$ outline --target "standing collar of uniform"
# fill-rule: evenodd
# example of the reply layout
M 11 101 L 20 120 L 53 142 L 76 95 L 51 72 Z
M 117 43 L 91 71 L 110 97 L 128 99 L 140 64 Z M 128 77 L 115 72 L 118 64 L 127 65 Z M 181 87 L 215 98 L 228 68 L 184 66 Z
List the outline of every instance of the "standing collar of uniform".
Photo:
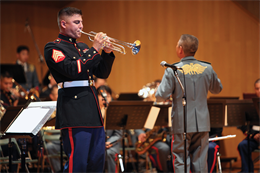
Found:
M 76 43 L 76 39 L 71 37 L 66 36 L 66 35 L 60 33 L 58 37 L 63 40 L 71 43 Z
M 182 57 L 181 62 L 183 61 L 190 60 L 197 60 L 192 56 L 188 56 L 183 58 Z

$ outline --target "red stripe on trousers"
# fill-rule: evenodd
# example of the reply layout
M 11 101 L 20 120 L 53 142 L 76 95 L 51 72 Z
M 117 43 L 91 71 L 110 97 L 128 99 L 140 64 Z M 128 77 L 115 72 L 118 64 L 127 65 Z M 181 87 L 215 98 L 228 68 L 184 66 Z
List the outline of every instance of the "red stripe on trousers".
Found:
M 153 146 L 151 148 L 155 150 L 156 152 L 157 157 L 156 155 L 157 158 L 158 166 L 161 171 L 162 169 L 162 167 L 160 161 L 159 155 L 158 148 L 157 148 Z
M 219 146 L 217 144 L 214 149 L 215 149 L 214 156 L 214 158 L 212 166 L 210 170 L 210 173 L 212 173 L 215 166 L 216 161 L 216 157 Z
M 171 154 L 173 158 L 172 160 L 173 172 L 175 172 L 174 162 L 175 160 L 175 155 L 173 155 L 173 147 L 174 135 L 172 135 L 171 148 Z
M 71 148 L 71 152 L 69 160 L 69 172 L 73 172 L 73 162 L 74 148 L 74 143 L 72 133 L 72 128 L 69 128 L 68 130 L 70 142 Z

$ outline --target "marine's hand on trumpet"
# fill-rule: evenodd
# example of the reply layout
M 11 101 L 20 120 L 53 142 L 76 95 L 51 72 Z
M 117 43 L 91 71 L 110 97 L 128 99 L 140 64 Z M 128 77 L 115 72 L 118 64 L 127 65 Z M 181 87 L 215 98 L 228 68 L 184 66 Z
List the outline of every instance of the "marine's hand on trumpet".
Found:
M 102 32 L 100 32 L 96 34 L 93 41 L 93 46 L 96 50 L 100 51 L 99 50 L 103 48 L 104 44 L 104 41 L 106 37 L 106 34 Z

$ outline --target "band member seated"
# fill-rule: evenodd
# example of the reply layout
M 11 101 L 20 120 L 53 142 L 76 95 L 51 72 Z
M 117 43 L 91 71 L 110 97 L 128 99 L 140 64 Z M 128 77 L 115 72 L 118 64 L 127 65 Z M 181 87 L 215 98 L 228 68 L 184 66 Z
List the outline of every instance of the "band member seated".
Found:
M 220 146 L 219 141 L 210 141 L 209 144 L 208 153 L 208 157 L 207 161 L 208 165 L 208 171 L 209 173 L 216 172 L 217 153 L 219 150 Z M 223 128 L 211 128 L 211 129 L 209 133 L 209 138 L 221 137 L 222 135 Z
M 13 83 L 12 81 L 13 77 L 7 72 L 6 72 L 2 74 L 1 75 L 0 85 L 1 89 L 1 97 L 2 105 L 6 108 L 10 106 L 17 106 L 19 99 L 20 94 L 18 92 L 15 88 L 11 88 L 13 87 Z M 19 153 L 16 147 L 15 148 L 15 144 L 12 144 L 12 154 L 13 160 L 18 160 L 20 157 Z M 3 145 L 1 146 L 2 150 L 1 156 L 8 156 L 9 154 L 9 150 L 8 145 Z M 12 172 L 17 172 L 17 164 L 13 164 L 11 170 L 12 168 Z
M 118 172 L 116 164 L 116 162 L 118 159 L 118 157 L 117 157 L 120 151 L 120 141 L 122 138 L 122 134 L 123 134 L 122 130 L 106 130 L 107 141 L 106 142 L 106 153 L 108 172 L 114 173 L 112 172 Z M 103 110 L 105 109 L 112 100 L 112 93 L 111 89 L 107 86 L 106 85 L 102 85 L 97 88 L 98 94 L 99 103 L 103 118 L 104 118 L 104 114 L 105 114 Z
M 153 144 L 148 151 L 149 151 L 149 157 L 153 165 L 157 170 L 159 172 L 171 172 L 173 169 L 172 163 L 170 157 L 171 156 L 170 149 L 171 143 L 171 139 L 170 135 L 167 135 L 165 139 L 167 139 L 164 141 L 160 140 Z M 149 89 L 148 90 L 154 92 L 148 92 L 148 94 L 144 94 L 142 97 L 144 98 L 144 101 L 156 101 L 155 98 L 155 94 L 158 87 L 161 81 L 162 80 L 155 80 L 155 81 L 146 85 Z M 136 131 L 135 129 L 135 133 L 138 138 L 138 143 L 142 142 L 149 141 L 149 139 L 145 139 L 148 137 L 145 132 L 145 131 L 141 129 L 137 129 Z M 155 132 L 152 133 L 158 134 L 163 133 L 163 130 L 166 134 L 168 132 L 168 128 L 159 128 L 159 130 L 156 126 L 155 128 L 151 130 Z M 162 104 L 170 104 L 169 102 L 165 102 Z M 157 140 L 155 136 L 153 140 Z M 147 129 L 147 133 L 149 133 L 148 131 Z
M 28 91 L 34 88 L 35 89 L 38 91 L 39 91 L 39 82 L 35 66 L 33 64 L 29 64 L 28 62 L 29 58 L 29 50 L 28 46 L 21 45 L 17 47 L 17 59 L 16 64 L 18 64 L 22 66 L 24 70 L 26 78 L 26 83 L 20 85 L 27 91 Z
M 4 102 L 2 103 L 5 108 L 11 106 L 17 106 L 18 104 L 20 95 L 18 91 L 14 88 L 13 89 L 13 84 L 12 79 L 13 79 L 12 75 L 7 72 L 1 74 L 1 85 L 0 83 L 1 91 L 1 100 Z
M 254 170 L 254 165 L 252 159 L 252 153 L 255 149 L 259 148 L 260 144 L 260 134 L 259 129 L 260 131 L 259 124 L 258 126 L 254 125 L 255 126 L 250 126 L 250 129 L 247 129 L 247 126 L 238 127 L 243 131 L 244 134 L 249 135 L 249 142 L 246 137 L 244 140 L 239 143 L 238 148 L 239 153 L 241 157 L 241 163 L 242 168 L 241 172 L 253 172 Z M 255 81 L 254 86 L 255 92 L 257 97 L 260 98 L 260 78 Z M 248 143 L 249 145 L 249 153 L 248 150 Z
M 51 98 L 47 98 L 50 96 L 52 88 L 53 88 L 53 86 L 57 85 L 57 84 L 51 73 L 49 73 L 48 77 L 45 78 L 49 78 L 46 80 L 48 81 L 45 87 L 44 86 L 40 94 L 40 98 L 45 99 L 49 99 Z

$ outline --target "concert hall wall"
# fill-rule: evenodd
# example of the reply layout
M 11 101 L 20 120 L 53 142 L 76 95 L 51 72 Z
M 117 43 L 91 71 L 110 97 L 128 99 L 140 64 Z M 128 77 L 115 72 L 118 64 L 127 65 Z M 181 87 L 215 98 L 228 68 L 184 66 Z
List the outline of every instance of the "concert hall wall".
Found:
M 41 54 L 43 55 L 44 46 L 47 42 L 55 40 L 59 33 L 56 16 L 58 11 L 62 8 L 68 6 L 73 6 L 82 9 L 84 29 L 85 32 L 94 31 L 98 32 L 103 31 L 109 36 L 124 41 L 133 43 L 137 38 L 142 43 L 140 52 L 136 55 L 132 55 L 130 49 L 126 48 L 127 54 L 123 55 L 119 53 L 115 53 L 116 57 L 111 74 L 107 81 L 109 85 L 116 93 L 127 92 L 137 92 L 146 84 L 163 77 L 164 69 L 160 65 L 161 60 L 172 63 L 180 61 L 175 52 L 176 44 L 181 34 L 191 34 L 196 36 L 199 40 L 199 49 L 195 56 L 199 60 L 211 62 L 214 69 L 217 73 L 223 84 L 223 91 L 217 96 L 239 96 L 242 100 L 242 92 L 254 93 L 253 84 L 259 76 L 259 21 L 252 17 L 248 12 L 231 1 L 225 1 L 71 1 L 60 1 L 53 2 L 49 1 L 35 2 L 37 1 L 23 2 L 14 1 L 8 2 L 1 2 L 1 41 L 0 49 L 1 63 L 14 63 L 16 59 L 16 50 L 17 46 L 22 44 L 30 46 L 30 57 L 29 62 L 36 65 L 39 79 L 41 80 L 48 70 L 46 64 L 41 65 L 38 61 L 39 57 L 32 38 L 25 25 L 27 19 Z M 83 41 L 90 45 L 92 44 L 85 34 L 78 41 Z

